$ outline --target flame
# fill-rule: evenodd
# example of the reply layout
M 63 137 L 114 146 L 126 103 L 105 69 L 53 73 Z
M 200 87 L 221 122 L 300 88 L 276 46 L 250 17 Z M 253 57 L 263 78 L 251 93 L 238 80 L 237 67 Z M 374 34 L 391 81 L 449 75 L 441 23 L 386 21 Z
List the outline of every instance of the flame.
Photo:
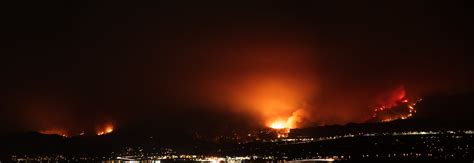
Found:
M 274 129 L 276 132 L 278 138 L 283 138 L 288 137 L 289 133 L 290 133 L 290 129 L 294 129 L 302 119 L 303 115 L 305 115 L 304 111 L 301 109 L 299 109 L 292 113 L 292 115 L 285 119 L 278 119 L 271 121 L 268 123 L 268 127 Z
M 292 113 L 292 115 L 285 119 L 278 118 L 273 120 L 268 123 L 268 127 L 272 128 L 273 129 L 293 129 L 297 127 L 298 123 L 300 123 L 304 114 L 305 114 L 303 110 L 301 109 L 299 109 Z
M 388 122 L 399 119 L 407 119 L 413 116 L 416 112 L 415 106 L 417 102 L 421 101 L 421 99 L 418 100 L 414 102 L 409 102 L 408 98 L 403 100 L 401 101 L 396 105 L 391 107 L 380 106 L 382 107 L 375 109 L 372 117 L 375 118 L 381 118 L 380 122 Z M 399 107 L 405 108 L 405 111 L 401 112 L 394 111 L 394 110 L 399 109 L 401 108 Z
M 277 135 L 277 138 L 283 138 L 288 137 L 289 132 L 290 134 L 290 129 L 292 128 L 291 123 L 291 118 L 288 118 L 286 121 L 280 120 L 275 121 L 270 124 L 269 127 L 275 130 Z
M 406 103 L 409 101 L 406 96 L 406 91 L 404 86 L 399 86 L 399 87 L 390 92 L 388 93 L 390 94 L 385 94 L 378 102 L 382 109 L 383 108 L 391 108 L 396 106 L 399 105 L 400 102 Z
M 223 96 L 219 97 L 223 101 L 233 104 L 238 112 L 244 112 L 253 115 L 258 119 L 259 125 L 271 128 L 294 128 L 303 124 L 300 118 L 290 118 L 294 112 L 298 112 L 298 110 L 304 110 L 309 99 L 314 90 L 313 83 L 301 80 L 296 77 L 278 76 L 265 76 L 253 75 L 240 80 L 237 87 L 229 87 L 226 85 L 219 88 L 230 92 L 229 97 L 224 99 Z M 308 119 L 307 114 L 303 119 Z
M 279 129 L 288 128 L 286 124 L 286 122 L 282 121 L 277 121 L 273 122 L 270 126 L 270 128 L 277 129 Z
M 112 124 L 108 124 L 106 125 L 102 128 L 98 129 L 96 132 L 96 134 L 100 136 L 101 135 L 109 134 L 110 133 L 114 131 L 114 128 Z
M 379 107 L 375 108 L 372 116 L 373 120 L 379 121 L 382 122 L 388 122 L 399 119 L 407 119 L 412 117 L 416 112 L 415 106 L 421 99 L 418 100 L 413 102 L 409 99 L 406 96 L 406 92 L 403 86 L 401 86 L 393 91 L 386 99 L 379 102 Z

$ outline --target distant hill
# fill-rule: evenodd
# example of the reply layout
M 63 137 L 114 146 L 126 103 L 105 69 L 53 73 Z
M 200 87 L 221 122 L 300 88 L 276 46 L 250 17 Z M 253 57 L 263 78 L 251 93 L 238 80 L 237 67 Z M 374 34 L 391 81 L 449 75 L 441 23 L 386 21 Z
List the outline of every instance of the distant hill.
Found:
M 197 153 L 216 148 L 216 144 L 204 139 L 197 139 L 191 134 L 182 131 L 164 130 L 146 130 L 149 132 L 133 130 L 126 131 L 122 130 L 118 130 L 109 134 L 101 136 L 91 135 L 87 135 L 71 137 L 66 138 L 58 135 L 47 135 L 35 132 L 8 134 L 0 135 L 0 160 L 5 160 L 12 154 L 50 154 L 79 155 L 98 156 L 109 153 L 112 151 L 119 151 L 128 146 L 139 146 L 144 148 L 154 149 L 156 147 L 172 147 L 183 152 L 192 152 Z M 422 102 L 416 105 L 417 112 L 415 116 L 409 119 L 380 123 L 364 123 L 360 124 L 352 123 L 344 125 L 338 125 L 314 127 L 299 129 L 292 129 L 289 136 L 291 137 L 304 136 L 310 136 L 314 137 L 323 136 L 332 136 L 353 133 L 407 131 L 410 130 L 445 130 L 474 129 L 473 108 L 474 94 L 467 94 L 425 97 Z
M 345 125 L 338 125 L 314 127 L 299 129 L 292 129 L 289 136 L 328 136 L 352 133 L 369 132 L 389 132 L 396 131 L 419 130 L 447 130 L 470 129 L 474 129 L 474 93 L 467 93 L 465 94 L 461 94 L 437 96 L 431 96 L 423 98 L 423 101 L 419 102 L 416 107 L 417 112 L 412 118 L 404 120 L 397 120 L 389 122 L 379 123 L 362 123 L 360 124 L 352 123 Z

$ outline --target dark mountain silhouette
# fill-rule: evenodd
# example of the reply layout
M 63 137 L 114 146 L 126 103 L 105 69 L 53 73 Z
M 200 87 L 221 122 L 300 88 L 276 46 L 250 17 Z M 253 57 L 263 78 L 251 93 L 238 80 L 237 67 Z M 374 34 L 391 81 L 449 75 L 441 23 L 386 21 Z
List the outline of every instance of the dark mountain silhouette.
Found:
M 160 148 L 170 147 L 180 152 L 197 153 L 202 153 L 211 152 L 219 146 L 215 141 L 207 141 L 213 137 L 196 139 L 195 133 L 180 131 L 169 129 L 161 129 L 144 131 L 129 129 L 131 130 L 118 130 L 108 134 L 100 136 L 92 135 L 86 135 L 70 137 L 64 137 L 57 135 L 47 135 L 35 132 L 3 134 L 0 140 L 0 146 L 1 160 L 7 160 L 12 155 L 38 155 L 59 154 L 67 156 L 103 156 L 108 154 L 112 151 L 119 151 L 124 149 L 124 147 L 140 147 L 146 150 L 152 150 L 156 151 Z M 474 93 L 453 95 L 425 97 L 417 106 L 417 113 L 413 118 L 382 123 L 361 123 L 363 124 L 350 123 L 346 125 L 340 125 L 313 127 L 298 129 L 292 129 L 289 136 L 291 137 L 306 136 L 316 137 L 321 136 L 332 136 L 337 135 L 376 132 L 385 132 L 426 130 L 457 130 L 474 129 L 472 101 L 474 101 Z

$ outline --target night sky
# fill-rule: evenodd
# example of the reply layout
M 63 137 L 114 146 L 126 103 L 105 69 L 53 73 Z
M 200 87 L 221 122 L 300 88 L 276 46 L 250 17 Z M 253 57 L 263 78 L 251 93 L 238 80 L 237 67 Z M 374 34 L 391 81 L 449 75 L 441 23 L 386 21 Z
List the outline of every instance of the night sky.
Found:
M 384 2 L 346 1 L 245 2 L 157 1 L 152 3 L 80 1 L 56 1 L 8 2 L 1 5 L 1 9 L 0 106 L 0 130 L 5 131 L 37 131 L 51 129 L 60 129 L 72 133 L 91 131 L 104 124 L 113 124 L 117 129 L 138 128 L 188 130 L 210 129 L 218 130 L 233 127 L 249 128 L 266 126 L 269 120 L 287 117 L 299 113 L 298 127 L 363 122 L 372 115 L 373 108 L 395 90 L 405 89 L 407 97 L 414 99 L 430 95 L 473 92 L 474 58 L 472 54 L 473 24 L 472 7 L 461 1 L 426 1 Z

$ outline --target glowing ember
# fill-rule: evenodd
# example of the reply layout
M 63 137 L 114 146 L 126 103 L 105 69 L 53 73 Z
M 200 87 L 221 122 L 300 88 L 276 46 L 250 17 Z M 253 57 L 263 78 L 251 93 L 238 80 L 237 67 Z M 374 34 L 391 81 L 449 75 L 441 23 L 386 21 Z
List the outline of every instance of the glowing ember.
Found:
M 114 129 L 112 125 L 109 124 L 105 126 L 105 127 L 98 130 L 97 130 L 96 134 L 99 135 L 103 135 L 108 134 L 112 132 L 113 132 Z

